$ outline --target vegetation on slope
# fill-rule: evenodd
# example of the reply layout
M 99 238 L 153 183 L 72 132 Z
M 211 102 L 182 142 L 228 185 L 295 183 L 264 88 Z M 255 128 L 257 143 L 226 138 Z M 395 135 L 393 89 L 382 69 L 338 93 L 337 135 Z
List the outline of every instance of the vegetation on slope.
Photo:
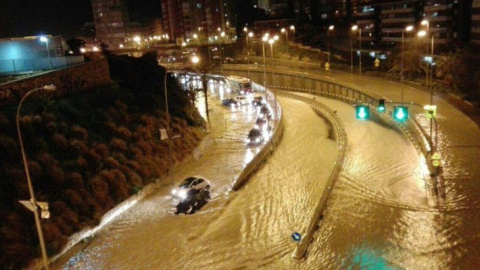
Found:
M 110 74 L 114 80 L 110 86 L 72 94 L 59 98 L 31 98 L 22 105 L 20 125 L 32 181 L 37 201 L 48 202 L 51 215 L 50 219 L 42 221 L 45 242 L 49 256 L 56 254 L 66 243 L 69 236 L 85 227 L 96 225 L 105 213 L 149 183 L 166 175 L 168 168 L 168 142 L 160 140 L 160 128 L 166 128 L 164 80 L 165 70 L 158 65 L 154 56 L 148 55 L 137 59 L 125 56 L 109 55 Z M 18 269 L 24 267 L 33 259 L 41 256 L 33 214 L 17 201 L 30 198 L 17 135 L 15 117 L 17 106 L 1 108 L 0 115 L 0 263 L 3 269 Z M 170 76 L 168 82 L 169 109 L 172 118 L 174 134 L 181 134 L 181 139 L 174 141 L 174 161 L 179 162 L 198 145 L 203 136 L 203 120 L 187 95 Z

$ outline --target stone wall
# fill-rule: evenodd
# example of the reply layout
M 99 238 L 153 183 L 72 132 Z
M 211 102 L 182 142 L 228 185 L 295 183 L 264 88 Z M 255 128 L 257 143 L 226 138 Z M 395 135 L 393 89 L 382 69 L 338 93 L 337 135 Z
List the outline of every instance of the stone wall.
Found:
M 21 99 L 28 91 L 45 85 L 54 84 L 56 87 L 55 96 L 63 96 L 70 93 L 85 91 L 95 87 L 102 86 L 110 84 L 111 80 L 107 58 L 103 58 L 101 59 L 66 68 L 44 73 L 23 79 L 3 84 L 0 84 L 0 106 L 15 105 L 19 103 Z

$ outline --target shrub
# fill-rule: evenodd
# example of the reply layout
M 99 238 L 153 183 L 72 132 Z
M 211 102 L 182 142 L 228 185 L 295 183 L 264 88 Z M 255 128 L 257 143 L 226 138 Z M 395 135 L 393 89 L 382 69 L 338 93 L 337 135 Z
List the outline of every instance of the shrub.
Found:
M 108 158 L 104 159 L 104 165 L 106 168 L 115 169 L 120 167 L 120 164 L 115 158 L 111 157 L 106 157 Z
M 118 138 L 113 138 L 110 143 L 110 149 L 115 150 L 117 150 L 121 152 L 126 152 L 128 149 L 127 144 L 122 140 Z
M 86 141 L 88 138 L 88 131 L 84 128 L 77 125 L 74 125 L 72 128 L 72 136 L 77 139 L 82 141 Z
M 98 203 L 102 208 L 102 210 L 107 211 L 113 207 L 114 203 L 110 195 L 109 191 L 109 187 L 108 183 L 103 180 L 101 176 L 97 176 L 92 179 L 91 184 L 91 191 L 93 194 L 93 196 Z

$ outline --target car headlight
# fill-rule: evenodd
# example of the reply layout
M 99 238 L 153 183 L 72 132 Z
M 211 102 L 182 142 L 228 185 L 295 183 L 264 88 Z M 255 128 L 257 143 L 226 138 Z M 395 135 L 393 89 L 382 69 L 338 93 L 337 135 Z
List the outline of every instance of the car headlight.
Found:
M 251 141 L 248 137 L 246 140 L 247 143 L 250 143 Z
M 256 138 L 255 141 L 255 142 L 259 143 L 257 142 L 260 142 L 260 138 Z
M 172 195 L 176 195 L 177 191 L 176 189 L 172 189 L 171 193 Z
M 255 129 L 258 129 L 259 127 L 256 123 L 254 126 Z
M 263 112 L 262 114 L 261 112 L 259 115 L 260 118 L 263 118 L 264 116 Z
M 179 197 L 183 199 L 185 199 L 187 195 L 187 191 L 183 189 L 177 192 Z

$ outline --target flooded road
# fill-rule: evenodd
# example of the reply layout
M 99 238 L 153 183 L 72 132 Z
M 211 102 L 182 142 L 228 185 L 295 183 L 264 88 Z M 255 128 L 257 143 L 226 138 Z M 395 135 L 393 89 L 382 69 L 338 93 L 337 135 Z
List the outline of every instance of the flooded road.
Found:
M 348 139 L 347 159 L 329 200 L 327 210 L 313 241 L 307 257 L 304 261 L 291 260 L 291 256 L 296 244 L 290 239 L 293 232 L 304 233 L 337 157 L 336 143 L 328 138 L 329 126 L 306 103 L 278 97 L 285 117 L 285 130 L 282 142 L 262 168 L 237 192 L 229 193 L 232 183 L 248 159 L 256 150 L 244 146 L 246 135 L 256 118 L 247 111 L 232 112 L 219 105 L 218 97 L 211 96 L 211 109 L 212 130 L 207 148 L 202 156 L 177 169 L 174 174 L 177 182 L 190 175 L 202 175 L 213 183 L 212 201 L 194 215 L 174 216 L 168 188 L 164 188 L 140 201 L 97 232 L 95 237 L 88 242 L 76 246 L 52 264 L 52 269 L 317 269 L 476 269 L 479 264 L 477 199 L 461 197 L 463 186 L 476 187 L 470 182 L 452 188 L 459 193 L 440 209 L 429 206 L 429 200 L 426 196 L 424 162 L 418 152 L 401 132 L 390 126 L 376 121 L 361 121 L 354 118 L 354 107 L 340 102 L 321 98 L 316 98 L 335 110 L 345 126 Z

